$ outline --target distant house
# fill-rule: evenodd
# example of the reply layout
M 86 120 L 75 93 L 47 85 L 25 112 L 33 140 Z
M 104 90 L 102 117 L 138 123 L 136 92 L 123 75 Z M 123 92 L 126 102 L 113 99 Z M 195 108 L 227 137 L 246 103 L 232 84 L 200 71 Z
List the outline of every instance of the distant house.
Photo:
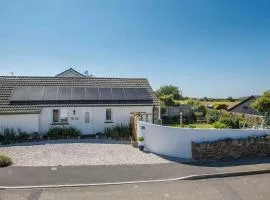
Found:
M 72 69 L 69 69 L 57 75 L 49 77 L 39 76 L 0 76 L 0 127 L 7 127 L 16 129 L 20 129 L 27 132 L 35 132 L 46 133 L 52 127 L 61 126 L 71 126 L 79 129 L 84 134 L 93 134 L 104 131 L 104 128 L 111 127 L 117 124 L 129 124 L 132 113 L 141 112 L 149 113 L 149 122 L 157 123 L 159 116 L 159 103 L 147 79 L 143 78 L 112 78 L 92 77 L 86 76 Z
M 253 109 L 251 105 L 259 96 L 258 96 L 253 95 L 245 99 L 239 103 L 229 108 L 228 107 L 228 111 L 236 113 L 239 113 L 253 115 L 261 115 L 254 109 Z

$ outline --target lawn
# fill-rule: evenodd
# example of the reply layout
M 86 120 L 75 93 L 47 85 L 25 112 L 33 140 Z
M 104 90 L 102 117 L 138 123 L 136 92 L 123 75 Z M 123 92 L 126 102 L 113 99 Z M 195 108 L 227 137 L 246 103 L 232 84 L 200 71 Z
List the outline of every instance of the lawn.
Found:
M 201 124 L 186 124 L 185 123 L 184 128 L 213 128 L 215 127 L 211 124 L 203 123 L 199 123 Z M 167 126 L 174 127 L 181 127 L 180 124 L 170 124 Z

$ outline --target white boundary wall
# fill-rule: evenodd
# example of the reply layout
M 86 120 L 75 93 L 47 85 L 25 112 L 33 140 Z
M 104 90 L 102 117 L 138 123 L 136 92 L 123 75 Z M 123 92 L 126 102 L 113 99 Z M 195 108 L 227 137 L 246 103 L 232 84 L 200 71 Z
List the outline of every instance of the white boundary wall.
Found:
M 191 142 L 215 141 L 215 140 L 227 138 L 241 138 L 251 136 L 258 136 L 267 134 L 270 135 L 270 130 L 265 130 L 243 129 L 202 129 L 180 128 L 176 128 L 152 124 L 140 121 L 138 124 L 138 135 L 144 137 L 144 144 L 147 149 L 151 152 L 163 155 L 175 157 L 185 158 L 192 159 L 191 146 Z

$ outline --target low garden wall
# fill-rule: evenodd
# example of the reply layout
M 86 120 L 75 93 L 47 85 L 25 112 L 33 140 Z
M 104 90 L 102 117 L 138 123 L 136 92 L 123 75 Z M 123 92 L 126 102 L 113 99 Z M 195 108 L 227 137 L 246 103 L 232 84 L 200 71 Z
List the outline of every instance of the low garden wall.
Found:
M 252 137 L 237 139 L 228 139 L 220 140 L 212 142 L 208 142 L 198 143 L 192 142 L 192 159 L 199 161 L 209 160 L 224 159 L 230 158 L 251 157 L 270 156 L 270 136 L 265 137 Z
M 144 143 L 146 148 L 151 152 L 163 155 L 183 158 L 192 159 L 192 148 L 191 143 L 193 142 L 197 143 L 214 141 L 227 138 L 237 139 L 240 138 L 246 138 L 250 136 L 255 136 L 270 135 L 270 130 L 265 130 L 243 129 L 203 129 L 181 128 L 176 128 L 158 125 L 152 124 L 145 122 L 140 121 L 137 125 L 138 127 L 138 135 L 144 137 Z

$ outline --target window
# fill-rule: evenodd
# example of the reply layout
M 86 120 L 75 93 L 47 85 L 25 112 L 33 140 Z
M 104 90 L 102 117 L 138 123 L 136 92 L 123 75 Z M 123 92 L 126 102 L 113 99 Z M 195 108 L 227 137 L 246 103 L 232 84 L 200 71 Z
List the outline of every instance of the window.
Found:
M 53 109 L 53 122 L 55 123 L 59 122 L 59 110 L 57 109 Z
M 85 123 L 90 123 L 90 116 L 89 112 L 85 112 Z
M 68 121 L 68 113 L 67 109 L 61 109 L 60 116 L 60 122 L 63 123 L 67 123 Z
M 59 109 L 53 109 L 53 123 L 68 123 L 68 118 L 67 109 L 61 109 L 61 113 Z
M 109 107 L 107 110 L 106 108 L 106 121 L 111 121 L 112 119 L 112 111 Z
M 244 109 L 248 109 L 250 107 L 246 106 L 243 106 Z

